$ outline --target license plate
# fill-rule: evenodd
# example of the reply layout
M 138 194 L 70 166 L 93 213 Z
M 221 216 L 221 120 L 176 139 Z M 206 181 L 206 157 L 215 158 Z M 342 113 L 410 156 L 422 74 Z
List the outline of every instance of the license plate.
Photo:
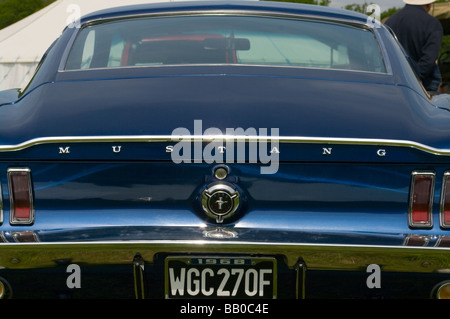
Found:
M 275 258 L 267 257 L 211 257 L 175 256 L 165 258 L 165 296 L 167 299 L 172 298 L 237 298 L 241 299 L 250 298 L 258 298 L 269 299 L 276 298 L 277 282 L 277 266 Z

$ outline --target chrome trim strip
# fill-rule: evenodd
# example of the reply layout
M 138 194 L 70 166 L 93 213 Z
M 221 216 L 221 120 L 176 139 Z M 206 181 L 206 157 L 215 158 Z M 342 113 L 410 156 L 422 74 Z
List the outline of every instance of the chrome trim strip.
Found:
M 143 142 L 151 143 L 158 142 L 196 141 L 209 142 L 220 140 L 224 141 L 247 142 L 256 142 L 260 141 L 268 142 L 291 143 L 347 145 L 364 145 L 402 147 L 412 148 L 435 155 L 450 156 L 450 149 L 442 149 L 433 147 L 417 142 L 406 140 L 384 139 L 360 138 L 334 138 L 328 137 L 272 136 L 226 135 L 119 135 L 113 136 L 66 136 L 44 137 L 31 139 L 21 143 L 12 145 L 4 145 L 0 146 L 0 152 L 7 152 L 18 151 L 38 145 L 44 144 L 67 143 L 82 143 Z
M 65 73 L 84 72 L 83 73 L 102 70 L 113 70 L 134 69 L 153 68 L 151 69 L 164 68 L 196 67 L 240 67 L 269 68 L 274 69 L 278 68 L 285 69 L 314 70 L 320 70 L 344 72 L 351 72 L 365 74 L 370 74 L 392 76 L 392 70 L 389 71 L 386 65 L 387 72 L 383 72 L 369 71 L 353 69 L 326 68 L 306 66 L 275 65 L 236 63 L 192 63 L 190 64 L 178 64 L 156 65 L 127 66 L 113 67 L 101 67 L 85 69 L 59 69 L 58 72 L 62 74 Z M 234 73 L 225 73 L 231 77 Z M 58 80 L 58 82 L 62 82 L 66 80 Z M 254 77 L 258 77 L 258 75 L 254 75 Z M 284 76 L 280 75 L 278 76 L 282 77 Z M 83 82 L 83 79 L 79 80 Z
M 347 15 L 339 17 L 327 17 L 321 16 L 322 12 L 301 13 L 303 12 L 292 13 L 280 11 L 276 11 L 269 9 L 263 9 L 256 7 L 251 9 L 195 9 L 172 11 L 137 13 L 130 13 L 107 18 L 95 16 L 82 19 L 80 30 L 86 27 L 94 24 L 107 23 L 119 20 L 133 19 L 150 18 L 181 17 L 185 16 L 216 15 L 232 15 L 249 16 L 275 18 L 287 19 L 304 20 L 341 24 L 357 28 L 363 28 L 369 30 L 374 29 L 368 25 L 366 20 L 363 21 L 355 17 L 347 16 Z

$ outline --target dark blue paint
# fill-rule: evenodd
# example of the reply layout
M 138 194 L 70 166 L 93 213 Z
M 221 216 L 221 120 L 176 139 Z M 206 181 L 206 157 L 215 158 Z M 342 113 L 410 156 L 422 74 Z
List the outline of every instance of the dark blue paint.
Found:
M 1 93 L 0 102 L 0 145 L 16 145 L 38 137 L 133 135 L 170 135 L 175 128 L 184 127 L 193 133 L 195 120 L 202 120 L 203 129 L 215 127 L 226 133 L 226 128 L 279 128 L 280 136 L 409 140 L 437 148 L 450 149 L 450 115 L 444 96 L 432 100 L 422 89 L 397 43 L 383 26 L 375 31 L 388 54 L 385 58 L 393 72 L 383 74 L 346 71 L 272 67 L 242 66 L 176 66 L 161 68 L 132 68 L 66 72 L 59 69 L 77 29 L 67 29 L 48 52 L 33 80 L 25 90 Z M 450 235 L 437 225 L 441 176 L 450 168 L 449 156 L 438 156 L 411 148 L 368 145 L 333 145 L 333 157 L 323 157 L 322 148 L 330 145 L 280 143 L 280 170 L 274 175 L 260 175 L 260 164 L 229 164 L 233 180 L 246 194 L 246 209 L 226 225 L 239 233 L 239 239 L 255 241 L 356 244 L 402 245 L 406 234 Z M 174 164 L 164 147 L 177 142 L 122 143 L 123 152 L 114 155 L 110 149 L 117 143 L 60 143 L 37 145 L 12 152 L 0 152 L 0 165 L 5 215 L 0 231 L 36 230 L 42 241 L 177 239 L 202 239 L 204 227 L 215 225 L 196 208 L 199 191 L 212 179 L 212 169 L 216 164 Z M 365 23 L 365 15 L 315 6 L 261 2 L 196 2 L 192 3 L 173 3 L 112 9 L 84 17 L 83 24 L 99 18 L 113 19 L 119 16 L 152 13 L 231 9 L 305 15 L 351 23 Z M 406 215 L 411 171 L 434 170 L 437 177 L 433 229 L 414 231 L 408 228 Z M 31 226 L 10 226 L 8 222 L 9 197 L 5 175 L 7 167 L 25 167 L 32 169 L 37 221 Z M 71 154 L 61 155 L 58 151 L 59 146 L 70 147 Z M 375 154 L 380 147 L 386 148 L 388 156 L 381 158 Z

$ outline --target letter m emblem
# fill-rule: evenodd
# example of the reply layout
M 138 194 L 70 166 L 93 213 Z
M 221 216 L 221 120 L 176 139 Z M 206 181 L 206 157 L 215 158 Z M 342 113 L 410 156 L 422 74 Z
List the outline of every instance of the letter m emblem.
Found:
M 69 154 L 70 152 L 70 147 L 59 147 L 59 154 Z

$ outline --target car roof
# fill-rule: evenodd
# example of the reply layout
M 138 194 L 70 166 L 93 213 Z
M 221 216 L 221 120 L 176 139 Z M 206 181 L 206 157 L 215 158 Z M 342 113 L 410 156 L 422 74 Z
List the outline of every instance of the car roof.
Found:
M 188 1 L 168 2 L 152 3 L 140 5 L 133 5 L 117 7 L 96 11 L 82 17 L 81 22 L 85 23 L 101 19 L 111 19 L 128 16 L 157 13 L 164 13 L 190 11 L 217 10 L 232 10 L 263 12 L 269 12 L 283 14 L 291 14 L 308 16 L 320 18 L 345 21 L 349 22 L 366 24 L 367 20 L 367 15 L 347 10 L 323 6 L 284 2 L 256 1 L 245 1 L 240 0 L 236 1 L 204 1 L 199 0 L 195 1 Z

